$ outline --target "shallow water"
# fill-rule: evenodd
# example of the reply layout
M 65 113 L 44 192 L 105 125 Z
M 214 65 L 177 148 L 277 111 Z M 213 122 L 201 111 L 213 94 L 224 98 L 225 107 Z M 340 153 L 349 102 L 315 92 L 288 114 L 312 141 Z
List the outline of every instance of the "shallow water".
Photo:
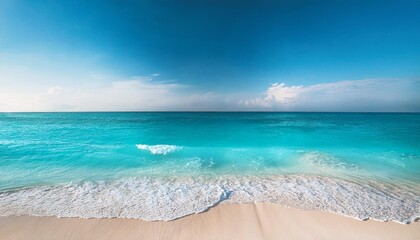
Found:
M 1 113 L 0 121 L 0 215 L 17 215 L 21 214 L 87 217 L 130 217 L 151 220 L 167 220 L 202 211 L 222 201 L 235 202 L 252 202 L 257 201 L 274 202 L 305 209 L 322 209 L 363 219 L 369 217 L 385 220 L 408 222 L 420 216 L 420 114 L 338 113 Z

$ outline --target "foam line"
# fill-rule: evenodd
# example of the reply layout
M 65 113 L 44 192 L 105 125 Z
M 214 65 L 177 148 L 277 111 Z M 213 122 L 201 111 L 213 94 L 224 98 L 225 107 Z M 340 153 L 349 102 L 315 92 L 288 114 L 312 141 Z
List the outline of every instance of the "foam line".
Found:
M 358 183 L 340 179 L 305 175 L 277 175 L 268 177 L 254 176 L 203 178 L 182 177 L 176 178 L 132 178 L 112 181 L 86 182 L 79 184 L 74 183 L 62 186 L 44 186 L 4 192 L 0 193 L 0 214 L 5 216 L 24 215 L 69 217 L 92 218 L 137 218 L 149 221 L 161 220 L 168 221 L 192 214 L 205 211 L 223 201 L 231 203 L 244 203 L 263 202 L 276 203 L 295 208 L 313 210 L 323 210 L 348 216 L 363 220 L 370 218 L 382 221 L 395 221 L 403 223 L 408 223 L 420 217 L 420 195 L 418 189 L 403 188 L 376 182 Z

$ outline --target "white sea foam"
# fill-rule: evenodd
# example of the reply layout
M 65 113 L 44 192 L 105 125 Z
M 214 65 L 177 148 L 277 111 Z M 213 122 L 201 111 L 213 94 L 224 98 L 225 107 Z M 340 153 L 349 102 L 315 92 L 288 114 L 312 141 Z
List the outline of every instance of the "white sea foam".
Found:
M 190 214 L 202 212 L 224 200 L 228 203 L 241 203 L 264 202 L 276 203 L 291 207 L 302 209 L 324 210 L 361 219 L 373 218 L 383 221 L 393 220 L 404 223 L 410 222 L 420 217 L 420 194 L 418 189 L 411 189 L 393 185 L 373 182 L 365 183 L 358 183 L 340 179 L 302 175 L 277 175 L 268 177 L 255 176 L 204 178 L 179 177 L 175 178 L 133 178 L 108 182 L 87 182 L 80 184 L 71 184 L 64 186 L 45 186 L 4 192 L 0 193 L 0 215 L 25 215 L 71 217 L 94 218 L 139 218 L 150 221 L 157 220 L 170 220 L 182 217 Z
M 136 145 L 138 149 L 143 150 L 149 151 L 151 154 L 156 155 L 165 155 L 182 149 L 182 147 L 174 145 L 150 145 L 142 144 L 138 144 Z
M 350 172 L 348 171 L 355 172 L 363 172 L 364 170 L 356 166 L 357 165 L 347 163 L 343 161 L 338 157 L 333 155 L 321 152 L 315 151 L 305 152 L 295 161 L 303 167 L 311 170 L 315 169 L 320 172 L 332 172 L 345 171 Z

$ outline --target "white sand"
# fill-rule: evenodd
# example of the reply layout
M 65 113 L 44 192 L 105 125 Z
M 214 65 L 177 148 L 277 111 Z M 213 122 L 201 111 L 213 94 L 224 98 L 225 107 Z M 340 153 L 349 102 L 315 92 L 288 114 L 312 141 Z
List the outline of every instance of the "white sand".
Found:
M 420 239 L 420 223 L 416 222 L 406 225 L 393 222 L 361 221 L 326 212 L 316 211 L 303 211 L 272 204 L 222 204 L 206 212 L 193 215 L 169 222 L 147 222 L 142 220 L 124 219 L 88 219 L 41 217 L 0 217 L 0 240 L 19 239 L 143 239 Z

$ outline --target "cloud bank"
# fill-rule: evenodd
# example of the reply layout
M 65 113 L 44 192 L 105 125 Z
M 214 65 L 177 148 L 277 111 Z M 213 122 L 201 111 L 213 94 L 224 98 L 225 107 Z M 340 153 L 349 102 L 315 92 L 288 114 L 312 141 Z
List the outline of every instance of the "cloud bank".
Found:
M 113 81 L 109 85 L 97 87 L 97 86 L 70 88 L 65 88 L 58 86 L 52 87 L 48 89 L 46 94 L 40 95 L 39 102 L 51 109 L 55 110 L 88 111 L 94 110 L 97 111 L 132 111 L 136 110 L 140 107 L 145 110 L 159 110 L 176 106 L 175 99 L 178 99 L 178 95 L 182 90 L 184 86 L 177 83 L 159 82 L 154 82 L 150 77 L 135 77 L 128 80 Z
M 285 83 L 274 83 L 260 96 L 254 93 L 237 93 L 232 91 L 228 93 L 200 92 L 189 86 L 183 85 L 175 81 L 157 81 L 157 74 L 147 76 L 139 76 L 126 79 L 120 79 L 113 76 L 94 75 L 82 81 L 66 86 L 60 85 L 39 87 L 29 86 L 18 88 L 14 86 L 0 89 L 0 111 L 6 112 L 29 111 L 345 111 L 390 112 L 406 111 L 411 112 L 420 112 L 420 80 L 380 79 L 374 79 L 343 81 L 316 84 L 305 86 L 289 86 Z
M 277 83 L 273 84 L 268 88 L 263 97 L 260 97 L 241 101 L 241 104 L 251 109 L 259 109 L 289 111 L 370 111 L 378 112 L 379 111 L 391 112 L 400 111 L 412 111 L 416 112 L 420 111 L 420 80 L 380 79 L 368 79 L 362 80 L 341 81 L 328 83 L 323 83 L 306 86 L 288 86 L 284 83 Z
M 158 76 L 156 74 L 148 76 L 144 76 L 132 77 L 128 79 L 117 80 L 106 83 L 102 82 L 93 84 L 89 83 L 80 83 L 72 87 L 53 86 L 43 89 L 23 89 L 16 91 L 4 91 L 0 90 L 0 111 L 6 112 L 27 111 L 152 111 L 209 110 L 228 109 L 226 99 L 222 98 L 211 92 L 193 92 L 189 86 L 180 84 L 174 81 L 157 81 L 153 79 Z

